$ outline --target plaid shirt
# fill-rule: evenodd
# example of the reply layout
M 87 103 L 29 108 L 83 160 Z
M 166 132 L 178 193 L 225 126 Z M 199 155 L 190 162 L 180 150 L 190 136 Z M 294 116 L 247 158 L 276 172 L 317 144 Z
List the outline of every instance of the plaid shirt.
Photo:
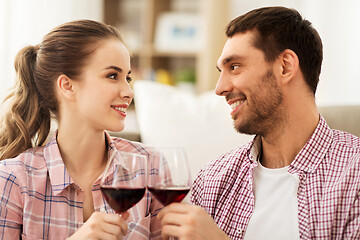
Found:
M 83 225 L 83 192 L 71 178 L 66 169 L 60 154 L 56 139 L 54 137 L 46 146 L 30 149 L 15 158 L 1 161 L 0 166 L 0 239 L 65 239 L 70 236 Z M 124 239 L 160 239 L 161 227 L 155 216 L 162 206 L 158 201 L 152 199 L 150 194 L 147 190 L 144 198 L 135 206 L 129 210 L 130 214 L 128 221 L 129 232 Z M 112 138 L 106 133 L 110 157 L 114 150 L 140 153 L 148 156 L 149 152 L 143 145 L 118 138 Z M 102 196 L 100 188 L 101 175 L 93 184 L 93 199 L 95 211 L 114 213 Z
M 348 133 L 330 129 L 321 115 L 320 120 L 312 136 L 297 155 L 289 167 L 289 173 L 298 175 L 300 181 L 297 194 L 298 198 L 298 209 L 299 231 L 300 239 L 360 239 L 360 203 L 359 199 L 360 179 L 360 139 Z M 194 183 L 190 198 L 191 202 L 204 208 L 212 217 L 218 225 L 224 231 L 233 239 L 243 239 L 248 224 L 254 209 L 254 197 L 252 187 L 252 171 L 257 165 L 256 159 L 251 156 L 251 152 L 255 140 L 248 144 L 223 155 L 218 159 L 207 165 L 199 174 Z

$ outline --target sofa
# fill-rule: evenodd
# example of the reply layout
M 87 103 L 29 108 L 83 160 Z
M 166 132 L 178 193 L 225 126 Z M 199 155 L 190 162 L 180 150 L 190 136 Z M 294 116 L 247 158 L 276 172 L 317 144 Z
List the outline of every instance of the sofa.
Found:
M 348 132 L 360 137 L 360 105 L 349 105 L 345 106 L 319 106 L 318 109 L 329 125 L 332 128 Z

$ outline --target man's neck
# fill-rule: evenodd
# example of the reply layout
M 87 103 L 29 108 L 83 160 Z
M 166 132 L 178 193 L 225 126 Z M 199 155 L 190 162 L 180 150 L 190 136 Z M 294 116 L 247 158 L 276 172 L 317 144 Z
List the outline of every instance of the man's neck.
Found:
M 273 132 L 272 132 L 266 136 L 261 136 L 261 140 L 262 146 L 261 150 L 262 152 L 261 156 L 260 161 L 262 165 L 268 168 L 279 168 L 289 166 L 294 159 L 307 142 L 312 135 L 318 124 L 319 120 L 319 115 L 316 108 L 310 110 L 306 113 L 302 113 L 290 114 L 288 120 L 283 128 L 279 130 L 275 128 Z

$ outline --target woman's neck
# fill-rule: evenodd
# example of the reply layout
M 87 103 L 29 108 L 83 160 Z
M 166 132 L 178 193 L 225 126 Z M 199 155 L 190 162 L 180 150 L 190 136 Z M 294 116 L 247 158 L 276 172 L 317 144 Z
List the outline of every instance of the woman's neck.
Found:
M 68 171 L 72 177 L 76 175 L 80 174 L 85 177 L 89 177 L 92 179 L 99 175 L 99 169 L 104 169 L 107 159 L 107 146 L 106 142 L 105 133 L 100 131 L 91 131 L 71 130 L 63 128 L 59 126 L 57 136 L 57 140 L 61 155 L 65 165 Z

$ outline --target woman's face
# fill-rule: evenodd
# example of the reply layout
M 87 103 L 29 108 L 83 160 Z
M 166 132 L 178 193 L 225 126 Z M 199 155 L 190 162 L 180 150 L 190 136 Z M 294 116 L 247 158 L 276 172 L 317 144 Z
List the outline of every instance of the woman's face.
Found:
M 75 108 L 76 112 L 72 114 L 79 116 L 74 118 L 79 121 L 80 126 L 89 127 L 96 130 L 122 131 L 124 128 L 124 122 L 126 115 L 126 111 L 134 96 L 129 84 L 131 80 L 130 75 L 130 56 L 128 51 L 122 42 L 114 38 L 110 38 L 101 43 L 84 68 L 78 81 L 74 82 L 75 92 Z

